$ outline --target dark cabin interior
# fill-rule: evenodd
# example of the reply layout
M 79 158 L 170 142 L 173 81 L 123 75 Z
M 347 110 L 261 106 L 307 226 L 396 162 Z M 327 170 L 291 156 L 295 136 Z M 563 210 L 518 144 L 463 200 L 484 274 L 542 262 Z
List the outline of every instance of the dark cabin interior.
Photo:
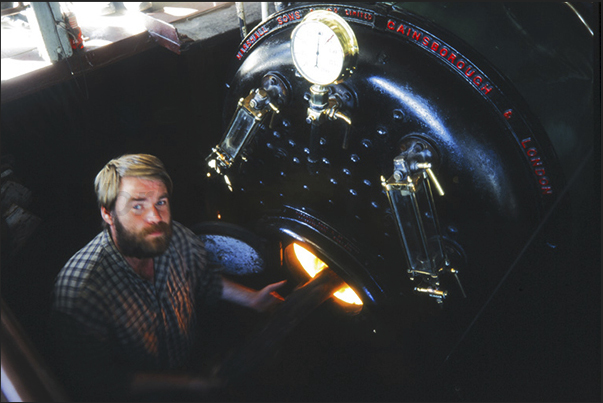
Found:
M 237 51 L 240 38 L 238 30 L 231 30 L 207 40 L 197 41 L 179 55 L 147 39 L 136 39 L 145 44 L 143 52 L 134 50 L 134 41 L 124 48 L 128 55 L 98 68 L 82 70 L 74 76 L 42 83 L 33 74 L 31 81 L 35 90 L 20 91 L 29 86 L 27 79 L 21 79 L 19 86 L 2 84 L 1 162 L 3 171 L 10 169 L 10 179 L 32 192 L 22 207 L 39 221 L 23 239 L 17 239 L 2 225 L 2 298 L 28 334 L 44 359 L 51 359 L 46 329 L 53 280 L 66 261 L 100 231 L 101 222 L 92 185 L 95 175 L 109 159 L 128 153 L 153 153 L 164 162 L 174 182 L 172 218 L 190 227 L 213 218 L 213 211 L 209 211 L 205 158 L 222 134 L 228 118 L 223 105 L 232 71 L 230 63 Z M 387 401 L 476 401 L 480 400 L 553 401 L 600 401 L 600 271 L 591 269 L 600 265 L 600 136 L 595 139 L 595 154 L 582 169 L 592 185 L 581 203 L 587 221 L 580 238 L 553 244 L 537 237 L 524 251 L 481 315 L 445 363 L 437 363 L 437 375 L 413 375 L 400 363 L 410 354 L 398 346 L 395 333 L 371 334 L 373 326 L 356 317 L 334 318 L 327 305 L 307 318 L 270 363 L 260 368 L 241 389 L 228 391 L 224 400 Z M 207 335 L 218 335 L 217 349 L 223 349 L 253 328 L 257 317 L 225 305 L 220 312 L 235 319 L 216 323 Z M 420 350 L 410 355 L 420 358 Z M 72 63 L 85 63 L 76 57 Z

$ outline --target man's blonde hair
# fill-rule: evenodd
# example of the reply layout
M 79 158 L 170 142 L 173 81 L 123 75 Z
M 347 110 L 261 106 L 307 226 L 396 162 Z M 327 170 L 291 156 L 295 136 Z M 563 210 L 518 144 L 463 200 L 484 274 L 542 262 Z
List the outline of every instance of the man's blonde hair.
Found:
M 149 179 L 161 180 L 167 188 L 168 194 L 171 197 L 172 189 L 172 181 L 164 167 L 163 163 L 155 156 L 147 154 L 127 154 L 108 162 L 105 166 L 97 175 L 94 183 L 99 207 L 104 207 L 110 211 L 114 208 L 119 191 L 122 177 L 135 177 Z

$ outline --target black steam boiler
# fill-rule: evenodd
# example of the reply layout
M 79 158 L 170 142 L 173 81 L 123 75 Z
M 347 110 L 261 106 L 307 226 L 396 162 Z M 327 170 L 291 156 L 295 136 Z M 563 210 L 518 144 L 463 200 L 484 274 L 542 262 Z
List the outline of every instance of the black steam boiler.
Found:
M 439 362 L 493 293 L 535 234 L 543 235 L 550 244 L 570 239 L 580 227 L 579 203 L 565 196 L 583 162 L 593 155 L 593 35 L 579 11 L 569 4 L 474 3 L 294 3 L 260 23 L 243 39 L 233 59 L 233 73 L 224 107 L 224 134 L 207 157 L 207 172 L 213 196 L 210 206 L 214 218 L 242 226 L 268 244 L 268 259 L 303 283 L 328 266 L 344 283 L 331 299 L 343 313 L 368 315 L 389 326 L 405 330 L 412 341 L 431 347 L 421 353 L 425 362 Z M 581 198 L 579 186 L 572 196 Z

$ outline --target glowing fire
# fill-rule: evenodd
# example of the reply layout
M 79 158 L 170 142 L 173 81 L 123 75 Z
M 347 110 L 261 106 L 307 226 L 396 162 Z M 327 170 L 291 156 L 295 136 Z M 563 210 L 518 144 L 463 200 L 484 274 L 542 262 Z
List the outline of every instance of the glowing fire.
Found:
M 293 248 L 296 256 L 304 270 L 313 278 L 322 270 L 328 266 L 326 264 L 312 253 L 297 243 L 294 243 Z M 362 305 L 363 303 L 356 293 L 346 284 L 333 294 L 338 299 L 349 304 L 358 305 Z

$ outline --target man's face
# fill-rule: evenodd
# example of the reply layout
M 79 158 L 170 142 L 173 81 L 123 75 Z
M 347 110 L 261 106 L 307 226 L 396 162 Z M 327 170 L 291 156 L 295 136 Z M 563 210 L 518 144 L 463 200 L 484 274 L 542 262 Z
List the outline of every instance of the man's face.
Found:
M 113 224 L 111 228 L 113 238 L 119 249 L 124 256 L 142 259 L 155 257 L 163 253 L 168 248 L 172 234 L 171 214 L 167 189 L 162 181 L 132 177 L 124 177 L 121 182 L 119 194 L 114 209 L 111 213 Z

